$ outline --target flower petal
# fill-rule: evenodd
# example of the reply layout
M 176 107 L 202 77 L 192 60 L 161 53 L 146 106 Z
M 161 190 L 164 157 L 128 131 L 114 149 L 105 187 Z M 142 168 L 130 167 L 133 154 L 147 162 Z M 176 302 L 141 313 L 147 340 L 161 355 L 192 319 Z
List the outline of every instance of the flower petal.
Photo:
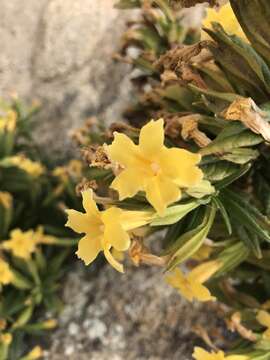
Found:
M 174 184 L 171 180 L 161 175 L 150 178 L 148 181 L 146 187 L 145 186 L 146 197 L 150 204 L 155 208 L 159 215 L 163 215 L 168 205 L 180 199 L 181 195 L 181 192 L 178 186 Z
M 147 156 L 152 157 L 156 155 L 162 148 L 164 143 L 164 123 L 163 119 L 160 119 L 156 121 L 153 120 L 148 123 L 144 126 L 142 128 L 140 132 L 139 143 L 140 150 L 142 150 L 143 154 Z
M 95 260 L 97 256 L 102 249 L 101 244 L 100 237 L 91 237 L 87 235 L 80 240 L 78 245 L 78 249 L 76 253 L 78 257 L 84 261 L 86 265 L 88 265 Z
M 87 233 L 89 229 L 89 220 L 87 216 L 87 215 L 75 210 L 71 209 L 67 210 L 66 209 L 66 213 L 68 214 L 68 220 L 65 225 L 65 226 L 69 227 L 74 231 L 78 233 Z
M 165 277 L 166 282 L 172 286 L 172 287 L 177 288 L 178 288 L 180 284 L 183 284 L 185 280 L 185 278 L 182 272 L 179 268 L 176 268 Z
M 124 273 L 124 269 L 122 264 L 117 261 L 112 255 L 108 248 L 106 249 L 104 249 L 104 253 L 105 257 L 112 267 L 116 269 L 119 272 Z
M 89 190 L 82 191 L 82 201 L 83 207 L 89 216 L 90 215 L 97 217 L 99 216 L 99 211 L 97 207 L 96 203 L 93 199 L 93 190 L 91 189 L 87 189 Z
M 130 238 L 127 232 L 123 228 L 121 222 L 121 216 L 122 212 L 120 209 L 112 207 L 105 211 L 102 215 L 102 219 L 104 223 L 105 228 L 104 233 L 104 238 L 105 246 L 113 246 L 116 250 L 121 251 L 125 251 L 129 248 L 130 244 Z
M 133 143 L 133 141 L 124 134 L 115 132 L 114 135 L 114 140 L 112 144 L 108 146 L 107 145 L 107 150 L 109 158 L 113 161 L 117 162 L 125 167 L 132 166 L 136 160 L 136 155 L 138 154 L 138 150 L 137 146 Z
M 128 197 L 132 197 L 136 195 L 138 191 L 142 190 L 143 184 L 143 177 L 141 173 L 135 169 L 126 169 L 128 170 L 123 170 L 114 180 L 111 185 L 112 186 L 110 187 L 119 192 L 119 199 L 122 200 Z
M 194 298 L 201 302 L 212 301 L 216 299 L 211 295 L 211 294 L 207 287 L 198 282 L 194 281 L 191 281 L 189 282 L 191 287 Z
M 203 177 L 203 172 L 196 166 L 200 161 L 201 157 L 200 154 L 196 154 L 188 151 L 184 149 L 173 148 L 167 149 L 168 148 L 163 148 L 159 156 L 160 165 L 164 174 L 170 178 L 174 179 L 179 186 L 185 187 L 189 187 L 197 185 L 201 181 Z
M 219 270 L 222 264 L 220 261 L 214 260 L 212 261 L 208 261 L 201 264 L 197 266 L 188 274 L 188 278 L 190 281 L 194 281 L 198 282 L 203 283 L 209 280 L 211 277 L 213 275 Z
M 193 354 L 194 355 L 192 355 L 195 360 L 225 360 L 225 355 L 223 351 L 219 351 L 218 353 L 209 353 L 203 349 L 199 347 L 195 347 Z

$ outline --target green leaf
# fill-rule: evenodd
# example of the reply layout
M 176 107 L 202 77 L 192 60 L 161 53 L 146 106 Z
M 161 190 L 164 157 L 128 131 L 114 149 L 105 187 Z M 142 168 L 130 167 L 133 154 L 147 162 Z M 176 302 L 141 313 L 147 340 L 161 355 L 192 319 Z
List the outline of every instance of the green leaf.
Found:
M 219 154 L 230 153 L 236 149 L 257 145 L 264 141 L 261 136 L 254 133 L 247 129 L 239 122 L 229 123 L 225 128 L 209 145 L 199 151 L 202 155 Z
M 226 209 L 236 221 L 244 225 L 251 233 L 256 234 L 260 238 L 270 243 L 270 227 L 268 222 L 265 218 L 259 211 L 259 210 L 254 207 L 250 204 L 244 201 L 242 197 L 237 195 L 231 191 L 224 190 L 220 193 L 220 197 Z
M 237 225 L 236 230 L 238 234 L 239 237 L 247 247 L 248 248 L 252 251 L 257 258 L 260 259 L 262 258 L 262 253 L 260 245 L 260 242 L 257 235 L 249 231 L 243 226 L 241 226 Z
M 216 204 L 217 207 L 220 211 L 225 224 L 228 232 L 230 236 L 232 233 L 232 228 L 230 219 L 228 214 L 221 200 L 217 197 L 213 197 L 212 201 Z
M 215 186 L 217 190 L 220 190 L 228 186 L 240 178 L 244 175 L 250 170 L 251 166 L 249 163 L 248 165 L 242 166 L 240 169 L 239 167 L 233 172 L 222 180 L 216 183 Z
M 233 244 L 221 252 L 217 258 L 217 260 L 221 260 L 222 266 L 217 272 L 214 276 L 219 277 L 231 271 L 240 264 L 247 259 L 250 253 L 250 251 L 243 242 L 239 241 L 239 242 Z
M 185 204 L 183 204 L 172 206 L 166 209 L 165 213 L 162 217 L 157 215 L 155 219 L 149 224 L 152 226 L 158 226 L 171 225 L 179 221 L 184 217 L 190 212 L 195 209 L 202 204 L 201 203 L 200 201 L 192 201 Z
M 171 260 L 169 262 L 166 270 L 169 271 L 176 267 L 179 264 L 191 257 L 195 253 L 196 253 L 203 243 L 211 228 L 215 217 L 216 211 L 216 207 L 213 203 L 211 206 L 207 207 L 205 214 L 204 219 L 201 225 L 184 234 L 173 244 L 166 250 L 166 253 L 173 253 Z

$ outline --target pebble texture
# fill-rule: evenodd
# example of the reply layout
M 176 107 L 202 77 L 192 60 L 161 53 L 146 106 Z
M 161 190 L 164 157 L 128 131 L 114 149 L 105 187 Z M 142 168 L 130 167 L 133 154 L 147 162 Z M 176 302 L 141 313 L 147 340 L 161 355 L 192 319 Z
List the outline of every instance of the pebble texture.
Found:
M 130 83 L 127 75 L 129 70 L 128 66 L 112 61 L 112 55 L 116 50 L 128 16 L 128 12 L 120 12 L 113 8 L 114 0 L 29 0 L 25 1 L 17 0 L 11 0 L 1 3 L 0 35 L 1 41 L 0 64 L 0 95 L 5 97 L 10 93 L 16 91 L 22 98 L 31 101 L 36 98 L 44 105 L 37 119 L 36 138 L 45 151 L 56 156 L 58 160 L 67 156 L 71 149 L 69 134 L 71 130 L 81 125 L 87 117 L 94 115 L 98 116 L 100 120 L 109 121 L 119 120 L 121 112 L 129 98 L 130 90 Z
M 203 344 L 192 332 L 193 326 L 198 325 L 214 329 L 213 338 L 217 341 L 217 322 L 215 314 L 205 305 L 201 306 L 197 303 L 191 304 L 179 296 L 178 292 L 166 284 L 161 270 L 154 268 L 142 268 L 127 267 L 123 276 L 107 265 L 100 270 L 99 276 L 92 277 L 83 265 L 77 263 L 76 272 L 69 273 L 63 296 L 65 307 L 60 318 L 60 326 L 53 335 L 53 340 L 50 350 L 46 352 L 45 359 L 58 360 L 191 360 L 194 345 Z

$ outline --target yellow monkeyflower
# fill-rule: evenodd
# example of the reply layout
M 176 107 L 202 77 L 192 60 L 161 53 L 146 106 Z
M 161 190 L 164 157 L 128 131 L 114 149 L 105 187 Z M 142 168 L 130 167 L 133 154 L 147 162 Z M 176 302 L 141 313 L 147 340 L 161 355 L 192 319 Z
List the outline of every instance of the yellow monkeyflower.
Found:
M 256 318 L 259 323 L 263 326 L 267 328 L 268 329 L 264 332 L 263 337 L 269 340 L 270 340 L 270 314 L 266 311 L 262 310 L 260 311 L 259 311 Z
M 242 38 L 246 38 L 244 33 L 239 23 L 238 22 L 236 17 L 229 3 L 228 3 L 222 7 L 217 11 L 217 10 L 213 8 L 209 8 L 207 14 L 207 16 L 205 20 L 203 25 L 207 28 L 211 28 L 211 23 L 214 22 L 218 22 L 222 25 L 226 32 L 230 34 L 230 35 L 235 34 Z
M 2 259 L 0 259 L 0 283 L 1 285 L 5 285 L 9 284 L 12 280 L 13 278 L 13 274 L 8 263 Z
M 2 117 L 0 117 L 0 131 L 6 131 L 10 132 L 15 130 L 17 119 L 17 114 L 13 110 L 9 110 L 8 112 L 7 110 L 6 116 Z
M 16 155 L 18 156 L 13 156 L 6 159 L 6 161 L 13 165 L 14 165 L 19 168 L 26 172 L 30 175 L 34 177 L 38 177 L 43 174 L 45 170 L 43 166 L 40 162 L 36 162 L 29 159 L 22 155 Z
M 202 302 L 210 301 L 215 299 L 207 288 L 207 287 L 202 284 L 211 278 L 210 277 L 220 268 L 220 262 L 214 261 L 210 261 L 200 265 L 196 267 L 190 272 L 186 275 L 178 268 L 166 277 L 166 282 L 178 290 L 179 290 L 180 294 L 190 301 L 192 301 L 195 299 Z
M 12 207 L 12 195 L 10 193 L 6 192 L 0 191 L 0 203 L 4 208 L 9 209 Z
M 162 215 L 168 205 L 173 203 L 181 198 L 181 192 L 180 188 L 188 188 L 200 183 L 203 177 L 202 171 L 196 166 L 200 161 L 200 155 L 192 153 L 184 149 L 176 148 L 168 148 L 164 146 L 164 122 L 162 118 L 157 121 L 151 121 L 140 130 L 139 144 L 135 145 L 132 140 L 124 134 L 115 132 L 113 144 L 107 147 L 108 156 L 111 160 L 120 164 L 124 169 L 114 180 L 111 185 L 112 188 L 118 191 L 120 200 L 134 196 L 137 192 L 142 191 L 146 192 L 146 197 L 150 204 L 155 208 L 158 213 Z
M 31 230 L 24 232 L 19 229 L 15 229 L 11 231 L 10 235 L 10 239 L 2 243 L 2 247 L 6 250 L 7 250 L 11 251 L 14 256 L 22 258 L 26 260 L 30 259 L 32 253 L 35 251 L 36 247 L 36 240 L 34 234 L 35 233 Z
M 107 260 L 114 268 L 120 272 L 123 272 L 123 265 L 118 262 L 113 256 L 110 250 L 112 248 L 122 252 L 128 250 L 130 243 L 130 237 L 127 231 L 137 227 L 145 225 L 151 218 L 150 212 L 124 211 L 118 208 L 114 207 L 109 208 L 100 212 L 93 198 L 93 191 L 89 189 L 82 192 L 83 206 L 86 212 L 82 213 L 74 210 L 67 210 L 68 218 L 66 225 L 73 229 L 76 233 L 84 233 L 85 235 L 79 242 L 77 256 L 84 261 L 86 265 L 92 263 L 102 250 Z
M 233 355 L 225 356 L 225 354 L 223 351 L 213 352 L 210 353 L 199 347 L 197 347 L 194 349 L 193 358 L 196 360 L 249 360 L 250 358 L 249 356 L 243 355 Z

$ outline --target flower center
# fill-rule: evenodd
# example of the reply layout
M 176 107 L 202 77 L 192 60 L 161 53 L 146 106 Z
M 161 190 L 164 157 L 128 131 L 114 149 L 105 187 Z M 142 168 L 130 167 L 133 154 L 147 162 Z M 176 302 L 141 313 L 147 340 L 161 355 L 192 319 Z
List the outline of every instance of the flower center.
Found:
M 154 173 L 154 175 L 158 175 L 158 173 L 159 173 L 161 169 L 159 164 L 155 162 L 152 162 L 150 166 L 152 170 Z

